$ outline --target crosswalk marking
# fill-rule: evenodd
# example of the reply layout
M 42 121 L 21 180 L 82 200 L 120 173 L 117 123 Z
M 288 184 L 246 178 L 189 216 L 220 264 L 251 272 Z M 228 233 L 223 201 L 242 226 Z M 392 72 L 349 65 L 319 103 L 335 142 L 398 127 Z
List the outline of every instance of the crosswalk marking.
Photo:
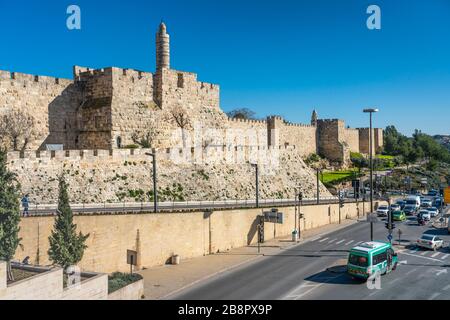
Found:
M 446 254 L 442 257 L 440 258 L 442 259 L 446 259 L 449 255 L 450 254 Z
M 446 286 L 442 289 L 445 291 L 449 290 L 450 288 L 450 284 Z
M 342 240 L 338 242 L 335 243 L 338 244 L 339 244 L 345 241 L 345 239 Z
M 318 242 L 323 242 L 329 239 L 330 238 L 325 238 L 321 240 Z
M 420 250 L 417 248 L 414 249 L 410 250 L 410 253 L 413 254 L 417 252 L 418 251 Z
M 360 242 L 356 242 L 355 245 L 356 246 L 364 242 L 362 241 L 358 241 Z
M 339 239 L 334 239 L 332 240 L 331 240 L 327 243 L 332 243 L 336 241 L 337 240 Z
M 348 242 L 344 245 L 348 245 L 354 242 L 354 240 L 352 240 Z
M 424 256 L 425 255 L 429 252 L 427 251 L 422 251 L 424 252 L 420 253 L 420 255 Z
M 438 256 L 439 255 L 441 254 L 438 252 L 436 253 L 435 253 L 430 257 L 434 258 Z
M 435 293 L 431 296 L 430 297 L 428 300 L 432 300 L 439 296 L 440 295 L 442 294 L 437 292 Z

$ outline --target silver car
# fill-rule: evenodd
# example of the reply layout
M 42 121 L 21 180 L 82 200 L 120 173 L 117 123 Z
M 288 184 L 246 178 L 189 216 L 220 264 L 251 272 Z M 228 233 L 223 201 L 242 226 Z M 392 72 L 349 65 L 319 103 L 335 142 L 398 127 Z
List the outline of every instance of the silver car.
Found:
M 417 246 L 429 249 L 436 250 L 443 247 L 443 240 L 441 239 L 437 236 L 436 235 L 424 234 L 421 238 L 417 240 Z
M 418 214 L 418 216 L 422 217 L 425 221 L 430 221 L 431 219 L 431 213 L 427 210 L 421 210 Z
M 380 205 L 382 206 L 379 206 L 376 212 L 378 216 L 387 216 L 389 211 L 389 207 L 385 205 Z
M 431 217 L 435 217 L 439 215 L 439 210 L 435 207 L 434 207 L 427 208 L 427 211 L 430 212 L 431 216 Z

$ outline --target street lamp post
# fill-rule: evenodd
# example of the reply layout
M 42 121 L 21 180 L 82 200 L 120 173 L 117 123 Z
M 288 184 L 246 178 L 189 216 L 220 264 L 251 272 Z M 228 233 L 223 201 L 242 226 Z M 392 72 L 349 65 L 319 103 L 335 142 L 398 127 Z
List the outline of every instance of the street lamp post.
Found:
M 317 175 L 316 179 L 317 179 L 316 183 L 317 191 L 316 189 L 317 195 L 317 205 L 321 204 L 320 203 L 320 177 L 319 179 L 320 170 L 321 169 L 317 168 Z
M 251 163 L 253 164 L 250 165 L 255 168 L 256 190 L 256 208 L 259 208 L 259 173 L 258 164 Z
M 154 153 L 147 153 L 145 154 L 152 157 L 153 171 L 153 188 L 154 206 L 154 213 L 158 212 L 157 211 L 157 189 L 156 170 L 156 154 Z
M 369 113 L 370 117 L 370 121 L 369 142 L 369 155 L 370 177 L 370 213 L 372 214 L 374 209 L 373 204 L 373 138 L 372 121 L 373 113 L 375 113 L 379 111 L 379 110 L 375 108 L 371 108 L 369 109 L 364 109 L 363 112 L 365 113 Z M 373 241 L 373 222 L 370 222 L 370 233 L 371 241 Z

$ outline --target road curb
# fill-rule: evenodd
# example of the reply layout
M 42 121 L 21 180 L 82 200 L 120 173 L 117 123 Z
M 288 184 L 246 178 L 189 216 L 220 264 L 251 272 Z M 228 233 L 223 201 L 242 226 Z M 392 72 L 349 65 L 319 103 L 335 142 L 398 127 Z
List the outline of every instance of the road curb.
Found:
M 260 258 L 264 257 L 265 256 L 261 254 L 242 262 L 237 264 L 220 270 L 204 277 L 194 281 L 186 285 L 167 294 L 154 300 L 164 300 L 171 296 L 172 296 L 194 285 L 203 281 L 205 281 L 213 277 L 240 267 L 246 264 L 254 262 Z
M 259 254 L 254 257 L 242 262 L 232 266 L 222 269 L 190 283 L 167 294 L 161 297 L 154 299 L 155 300 L 164 300 L 194 285 L 207 280 L 216 276 L 240 267 L 245 266 L 243 265 L 253 263 L 257 260 L 263 257 L 268 257 L 274 255 Z M 279 248 L 282 250 L 293 248 L 308 243 L 317 239 L 323 236 L 331 233 L 345 228 L 353 225 L 359 222 L 358 220 L 352 220 L 351 222 L 345 225 L 339 226 L 331 230 L 313 236 L 305 240 L 292 245 L 288 246 L 284 248 Z

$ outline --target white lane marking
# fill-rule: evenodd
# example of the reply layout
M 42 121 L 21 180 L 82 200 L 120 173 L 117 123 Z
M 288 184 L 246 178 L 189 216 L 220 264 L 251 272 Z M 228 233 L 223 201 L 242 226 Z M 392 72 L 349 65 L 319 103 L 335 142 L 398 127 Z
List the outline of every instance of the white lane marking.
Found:
M 354 240 L 352 240 L 348 242 L 344 245 L 348 245 L 354 242 Z
M 433 294 L 433 296 L 432 294 L 428 300 L 432 300 L 439 296 L 440 295 L 442 294 L 437 292 Z
M 415 268 L 411 270 L 404 274 L 407 275 L 408 275 L 416 271 L 418 269 L 416 268 Z
M 332 243 L 338 240 L 339 239 L 334 239 L 332 240 L 331 240 L 327 243 Z
M 421 258 L 433 261 L 442 262 L 441 260 L 428 257 L 425 257 L 421 255 L 418 255 L 410 254 L 406 252 L 402 252 L 402 254 L 411 256 L 419 258 Z
M 340 244 L 344 242 L 346 239 L 344 239 L 338 242 L 336 242 L 336 244 Z
M 307 282 L 308 283 L 303 283 L 303 284 L 293 290 L 284 297 L 283 300 L 288 299 L 292 299 L 297 300 L 311 292 L 315 289 L 324 285 L 332 280 L 340 277 L 344 275 L 341 274 L 340 275 L 333 277 L 325 277 L 320 279 L 328 279 L 320 283 L 316 284 Z M 311 287 L 309 289 L 304 292 L 300 292 L 301 290 L 302 289 L 307 287 Z
M 449 255 L 450 254 L 446 254 L 442 257 L 440 258 L 442 259 L 446 259 Z
M 438 253 L 435 253 L 430 257 L 434 258 L 441 254 L 440 252 L 436 252 Z
M 323 242 L 329 239 L 330 238 L 323 238 L 323 239 L 318 242 Z
M 449 285 L 445 286 L 442 290 L 446 291 L 450 289 L 450 283 Z

